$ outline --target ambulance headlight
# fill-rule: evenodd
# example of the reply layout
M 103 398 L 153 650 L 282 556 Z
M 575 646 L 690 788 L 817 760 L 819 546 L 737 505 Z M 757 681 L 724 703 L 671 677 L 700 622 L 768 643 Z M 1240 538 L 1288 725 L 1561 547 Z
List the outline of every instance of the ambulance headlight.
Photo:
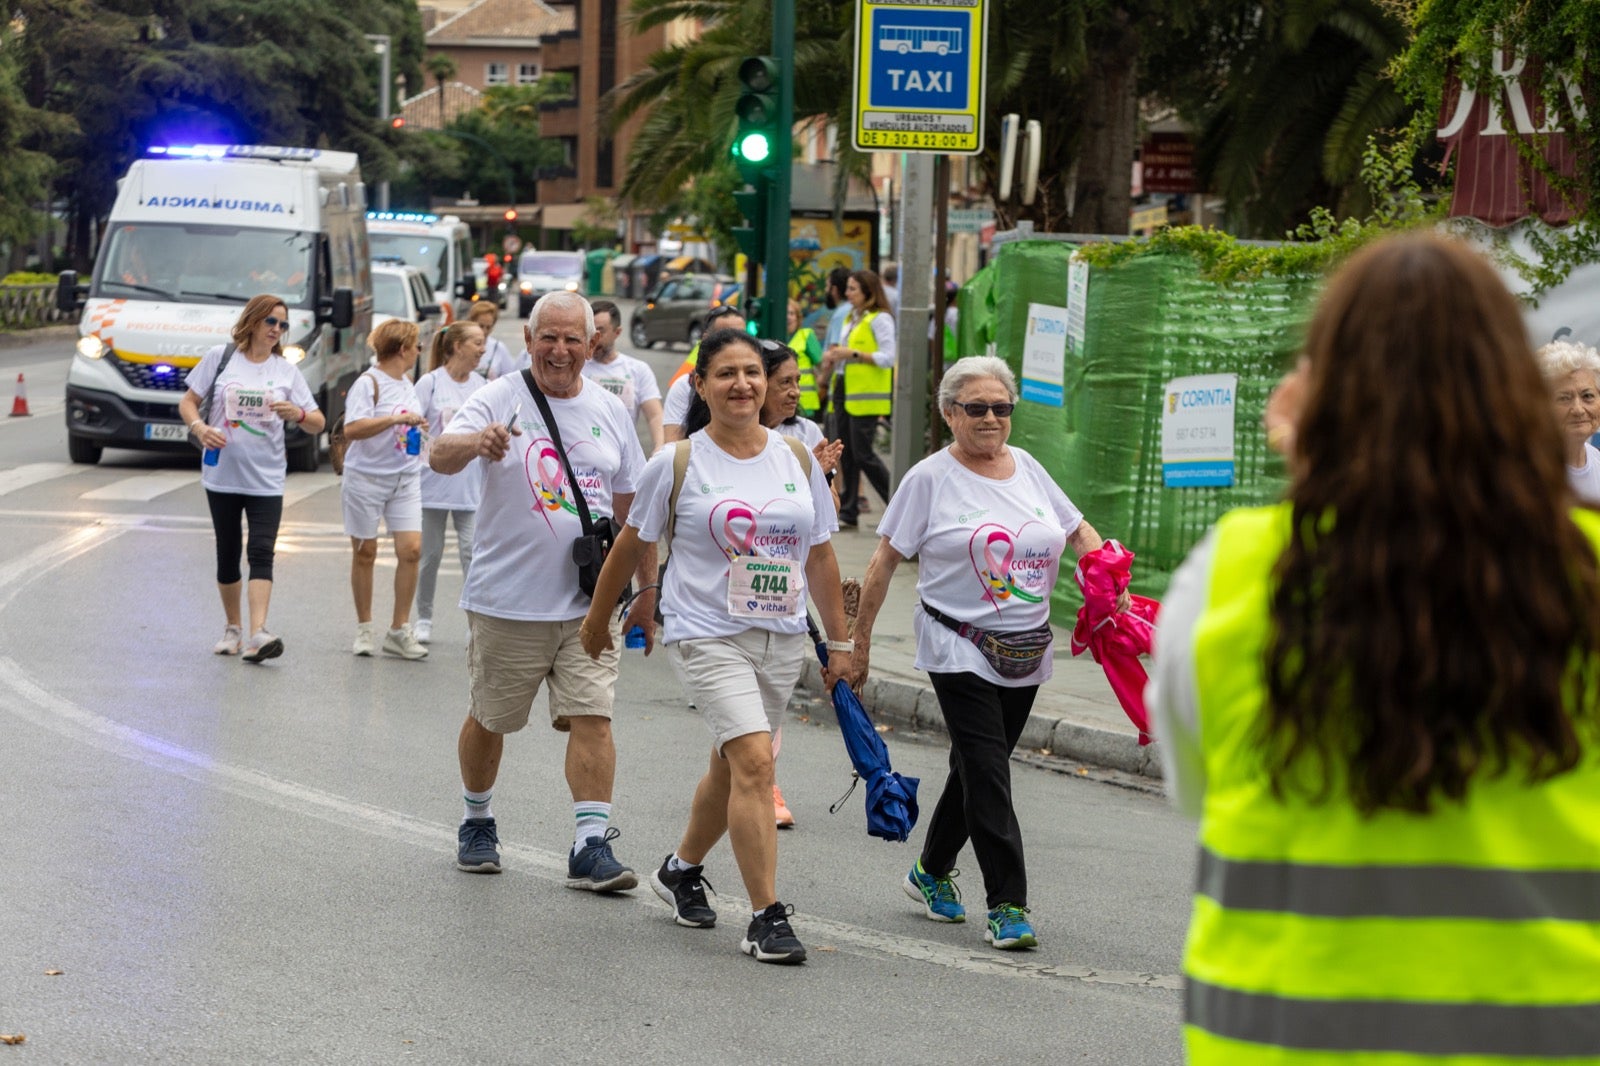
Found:
M 303 347 L 297 345 L 283 346 L 282 355 L 292 364 L 298 364 L 305 358 L 306 353 Z
M 78 353 L 88 359 L 100 359 L 111 349 L 95 334 L 83 336 L 75 346 Z
M 565 286 L 565 290 L 571 292 L 576 292 L 578 288 L 578 282 L 568 282 Z

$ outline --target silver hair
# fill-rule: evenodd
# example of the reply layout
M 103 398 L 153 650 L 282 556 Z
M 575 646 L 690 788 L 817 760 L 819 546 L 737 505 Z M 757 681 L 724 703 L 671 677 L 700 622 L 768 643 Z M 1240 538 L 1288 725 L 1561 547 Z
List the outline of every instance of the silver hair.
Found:
M 1014 374 L 1006 362 L 998 356 L 967 356 L 957 360 L 945 371 L 939 386 L 938 400 L 941 411 L 958 403 L 958 397 L 966 385 L 981 378 L 991 378 L 997 380 L 1006 387 L 1009 399 L 1014 403 L 1019 396 Z
M 539 317 L 546 308 L 554 309 L 561 308 L 569 305 L 573 308 L 581 308 L 585 324 L 585 342 L 592 340 L 595 334 L 594 311 L 588 300 L 575 292 L 563 290 L 548 293 L 538 299 L 530 312 L 527 323 L 529 329 L 537 333 Z
M 1600 352 L 1593 347 L 1570 341 L 1560 340 L 1547 343 L 1535 353 L 1542 373 L 1547 384 L 1553 387 L 1563 382 L 1570 374 L 1580 371 L 1589 371 L 1596 386 L 1600 388 Z

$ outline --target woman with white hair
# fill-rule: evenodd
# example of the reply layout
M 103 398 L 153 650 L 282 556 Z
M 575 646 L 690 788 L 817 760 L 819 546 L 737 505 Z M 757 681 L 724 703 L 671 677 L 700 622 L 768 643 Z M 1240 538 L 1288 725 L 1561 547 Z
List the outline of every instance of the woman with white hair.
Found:
M 1600 452 L 1588 441 L 1600 428 L 1600 354 L 1595 348 L 1565 340 L 1548 343 L 1536 353 L 1546 382 L 1552 390 L 1558 420 L 1566 450 L 1566 461 L 1569 483 L 1578 499 L 1587 504 L 1600 505 Z
M 1014 376 L 1003 359 L 985 356 L 959 359 L 943 374 L 938 401 L 955 441 L 907 472 L 879 524 L 880 543 L 867 569 L 854 633 L 855 653 L 850 682 L 858 688 L 868 669 L 872 627 L 895 569 L 903 560 L 917 555 L 919 605 L 915 611 L 916 669 L 927 671 L 951 737 L 950 774 L 927 827 L 921 854 L 901 886 L 935 921 L 962 922 L 966 916 L 954 883 L 954 861 L 969 838 L 983 874 L 988 912 L 984 939 L 1000 950 L 1033 947 L 1038 943 L 1028 918 L 1028 893 L 1021 835 L 1011 796 L 1009 758 L 1027 722 L 1039 685 L 1051 677 L 1049 602 L 1066 545 L 1077 555 L 1099 548 L 1103 540 L 1032 455 L 1007 443 L 1018 392 Z

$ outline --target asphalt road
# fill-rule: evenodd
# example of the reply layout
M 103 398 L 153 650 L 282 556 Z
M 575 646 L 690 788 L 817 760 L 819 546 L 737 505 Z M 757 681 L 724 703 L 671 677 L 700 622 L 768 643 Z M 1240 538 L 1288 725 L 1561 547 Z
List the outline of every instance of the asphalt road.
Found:
M 206 654 L 221 625 L 211 574 L 212 540 L 194 460 L 111 450 L 97 468 L 68 465 L 59 404 L 69 338 L 0 349 L 7 382 L 25 370 L 33 418 L 0 420 L 0 788 L 8 861 L 0 865 L 0 1033 L 26 1033 L 29 1062 L 339 1062 L 1060 1063 L 1170 1064 L 1180 1061 L 1178 968 L 1192 872 L 1192 829 L 1159 798 L 1041 761 L 1013 766 L 1041 948 L 1024 954 L 997 953 L 980 942 L 981 924 L 928 923 L 898 888 L 916 848 L 866 837 L 860 790 L 833 816 L 850 771 L 829 710 L 797 702 L 785 732 L 779 778 L 800 826 L 780 838 L 779 890 L 812 957 L 799 969 L 760 966 L 736 951 L 748 908 L 725 845 L 707 861 L 721 920 L 714 930 L 679 929 L 648 889 L 604 899 L 562 888 L 572 820 L 561 774 L 562 738 L 540 725 L 512 738 L 494 798 L 508 870 L 493 878 L 453 869 L 454 827 L 461 814 L 454 739 L 465 709 L 464 618 L 452 608 L 461 577 L 447 550 L 432 654 L 425 662 L 352 658 L 347 543 L 339 529 L 338 482 L 328 473 L 290 476 L 272 620 L 288 652 L 264 668 Z M 617 853 L 643 873 L 675 846 L 708 740 L 663 657 L 628 653 L 618 697 Z M 938 798 L 946 754 L 935 739 L 888 735 L 896 770 L 921 777 L 924 811 Z M 982 883 L 969 852 L 962 861 L 968 904 L 982 911 Z M 660 349 L 651 362 L 667 371 L 683 353 Z M 389 571 L 380 558 L 378 614 Z

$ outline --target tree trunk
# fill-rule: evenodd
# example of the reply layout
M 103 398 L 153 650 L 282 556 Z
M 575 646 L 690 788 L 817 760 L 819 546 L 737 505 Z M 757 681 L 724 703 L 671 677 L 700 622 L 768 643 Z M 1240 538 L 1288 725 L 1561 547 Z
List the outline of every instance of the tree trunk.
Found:
M 1137 73 L 1139 50 L 1139 35 L 1126 11 L 1118 12 L 1089 42 L 1090 65 L 1082 84 L 1082 128 L 1075 201 L 1067 228 L 1070 233 L 1128 234 L 1131 205 L 1131 183 L 1137 128 Z

